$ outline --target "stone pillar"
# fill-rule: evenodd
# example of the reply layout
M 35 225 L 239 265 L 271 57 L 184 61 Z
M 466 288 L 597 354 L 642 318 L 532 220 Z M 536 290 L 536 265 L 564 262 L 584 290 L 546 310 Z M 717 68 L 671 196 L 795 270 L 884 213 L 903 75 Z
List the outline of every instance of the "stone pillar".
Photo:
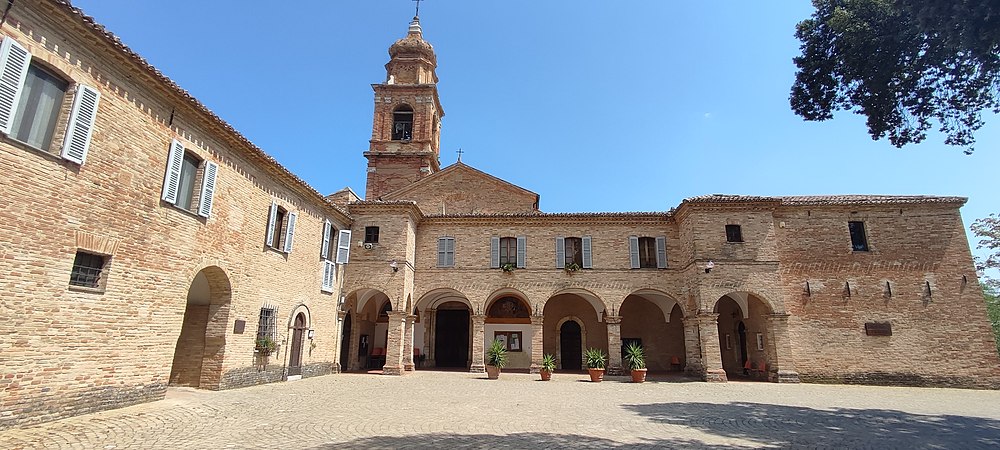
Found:
M 604 315 L 604 319 L 607 325 L 608 345 L 608 355 L 609 355 L 606 373 L 609 375 L 621 375 L 623 372 L 621 356 L 621 337 L 620 332 L 621 316 Z
M 768 325 L 769 336 L 771 343 L 769 344 L 768 379 L 773 382 L 784 383 L 799 383 L 800 379 L 792 359 L 792 353 L 788 331 L 788 322 L 789 314 L 771 314 L 766 317 Z
M 414 329 L 416 317 L 415 315 L 408 315 L 405 319 L 404 350 L 403 348 L 403 363 L 404 371 L 413 371 L 414 369 L 413 351 L 414 339 Z
M 425 367 L 436 367 L 435 358 L 436 323 L 436 309 L 426 309 L 424 318 L 425 328 L 424 341 L 426 348 Z
M 685 365 L 683 369 L 686 375 L 699 376 L 704 375 L 704 366 L 702 362 L 701 353 L 700 336 L 697 316 L 683 318 L 685 353 Z
M 403 371 L 403 350 L 405 346 L 404 338 L 405 330 L 405 319 L 408 314 L 404 311 L 388 311 L 388 332 L 386 350 L 386 361 L 383 367 L 383 373 L 387 375 L 401 375 Z
M 529 373 L 539 373 L 541 367 L 543 352 L 543 315 L 533 315 L 531 318 L 532 329 L 531 348 L 531 364 L 529 368 Z
M 361 369 L 359 353 L 361 329 L 361 325 L 358 314 L 355 314 L 352 318 L 352 329 L 351 333 L 347 367 L 349 371 L 356 371 Z
M 484 343 L 485 339 L 485 314 L 474 314 L 471 316 L 472 324 L 472 336 L 471 340 L 472 352 L 472 361 L 470 367 L 470 373 L 485 373 L 485 367 Z
M 698 326 L 699 338 L 699 343 L 701 351 L 702 369 L 702 374 L 705 381 L 712 382 L 727 382 L 727 376 L 722 364 L 721 350 L 719 342 L 718 321 L 718 314 L 714 313 L 700 313 L 696 318 Z

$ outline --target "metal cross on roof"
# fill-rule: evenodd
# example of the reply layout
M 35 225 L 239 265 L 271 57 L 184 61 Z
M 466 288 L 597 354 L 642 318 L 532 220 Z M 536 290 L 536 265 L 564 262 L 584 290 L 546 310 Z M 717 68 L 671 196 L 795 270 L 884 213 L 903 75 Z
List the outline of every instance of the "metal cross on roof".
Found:
M 458 155 L 458 162 L 461 162 L 461 157 L 464 152 L 461 148 L 456 152 Z M 413 1 L 418 1 L 416 0 L 415 0 Z
M 416 2 L 416 11 L 415 16 L 419 17 L 419 5 L 421 0 L 411 0 L 415 2 Z

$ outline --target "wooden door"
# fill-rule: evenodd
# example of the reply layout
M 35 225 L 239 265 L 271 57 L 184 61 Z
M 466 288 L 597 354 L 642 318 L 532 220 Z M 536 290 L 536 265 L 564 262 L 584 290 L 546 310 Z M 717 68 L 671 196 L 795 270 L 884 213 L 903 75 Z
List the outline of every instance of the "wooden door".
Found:
M 292 376 L 297 375 L 301 375 L 301 367 L 303 340 L 305 332 L 305 318 L 304 313 L 299 313 L 296 317 L 294 322 L 288 370 L 288 375 Z
M 563 370 L 582 370 L 581 329 L 579 324 L 572 320 L 568 320 L 560 327 L 560 347 L 561 365 Z

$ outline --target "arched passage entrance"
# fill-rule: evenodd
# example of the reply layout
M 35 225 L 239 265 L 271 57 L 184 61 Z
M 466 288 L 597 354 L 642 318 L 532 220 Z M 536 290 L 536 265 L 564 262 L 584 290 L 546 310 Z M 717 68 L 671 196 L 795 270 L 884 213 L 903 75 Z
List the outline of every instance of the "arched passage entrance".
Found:
M 621 338 L 622 348 L 633 342 L 639 343 L 645 349 L 647 368 L 652 371 L 682 370 L 686 359 L 684 332 L 682 320 L 684 315 L 680 305 L 672 298 L 664 293 L 652 290 L 641 290 L 627 296 L 618 310 L 621 320 Z
M 740 292 L 724 295 L 716 302 L 714 310 L 718 315 L 719 341 L 723 369 L 725 370 L 727 378 L 734 379 L 744 378 L 751 375 L 766 375 L 766 371 L 771 365 L 772 346 L 769 338 L 767 317 L 772 313 L 771 308 L 760 298 L 752 294 Z
M 187 294 L 184 318 L 175 349 L 169 380 L 170 385 L 188 386 L 205 389 L 219 389 L 220 385 L 231 296 L 231 285 L 224 271 L 220 267 L 212 266 L 203 269 L 195 275 Z
M 591 292 L 580 289 L 571 289 L 558 292 L 547 300 L 543 308 L 543 352 L 555 355 L 558 369 L 569 370 L 577 370 L 576 348 L 563 348 L 569 346 L 574 347 L 575 331 L 574 325 L 565 325 L 569 321 L 575 322 L 580 327 L 580 359 L 582 368 L 582 359 L 583 349 L 592 347 L 608 351 L 608 327 L 602 320 L 605 307 L 603 301 Z M 571 340 L 564 340 L 564 330 L 566 339 Z
M 472 341 L 471 316 L 471 303 L 463 294 L 453 289 L 443 288 L 433 290 L 423 295 L 417 302 L 415 308 L 419 313 L 420 323 L 414 325 L 414 347 L 419 349 L 424 359 L 422 367 L 450 368 L 455 369 L 469 369 L 471 362 Z
M 345 297 L 344 308 L 351 319 L 349 336 L 345 327 L 344 341 L 348 343 L 347 358 L 343 359 L 343 348 L 341 364 L 347 371 L 364 370 L 371 368 L 381 368 L 385 361 L 384 345 L 387 332 L 387 318 L 379 319 L 380 313 L 389 303 L 389 298 L 385 293 L 375 289 L 364 288 L 353 291 Z M 381 347 L 377 346 L 378 342 L 382 343 Z

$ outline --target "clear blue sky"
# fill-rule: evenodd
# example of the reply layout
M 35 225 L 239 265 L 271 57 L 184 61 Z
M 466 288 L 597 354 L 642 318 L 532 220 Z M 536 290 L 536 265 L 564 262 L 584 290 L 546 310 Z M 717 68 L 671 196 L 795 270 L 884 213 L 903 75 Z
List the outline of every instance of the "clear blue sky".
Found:
M 920 145 L 897 149 L 885 141 L 871 141 L 861 116 L 843 112 L 828 122 L 806 123 L 791 112 L 788 99 L 799 42 L 793 36 L 795 24 L 812 13 L 810 2 L 653 1 L 615 2 L 429 0 L 421 4 L 421 24 L 438 57 L 439 92 L 446 113 L 442 129 L 442 166 L 453 163 L 461 146 L 463 162 L 541 194 L 543 212 L 661 211 L 677 205 L 685 197 L 715 193 L 766 195 L 846 194 L 919 194 L 968 196 L 969 201 L 962 211 L 966 223 L 1000 210 L 995 174 L 1000 159 L 1000 117 L 989 115 L 972 157 L 944 144 L 936 134 Z M 405 0 L 354 1 L 194 1 L 74 0 L 77 5 L 280 162 L 324 194 L 349 186 L 364 196 L 366 162 L 363 156 L 371 133 L 373 95 L 370 84 L 384 81 L 388 47 L 405 34 L 415 4 Z

